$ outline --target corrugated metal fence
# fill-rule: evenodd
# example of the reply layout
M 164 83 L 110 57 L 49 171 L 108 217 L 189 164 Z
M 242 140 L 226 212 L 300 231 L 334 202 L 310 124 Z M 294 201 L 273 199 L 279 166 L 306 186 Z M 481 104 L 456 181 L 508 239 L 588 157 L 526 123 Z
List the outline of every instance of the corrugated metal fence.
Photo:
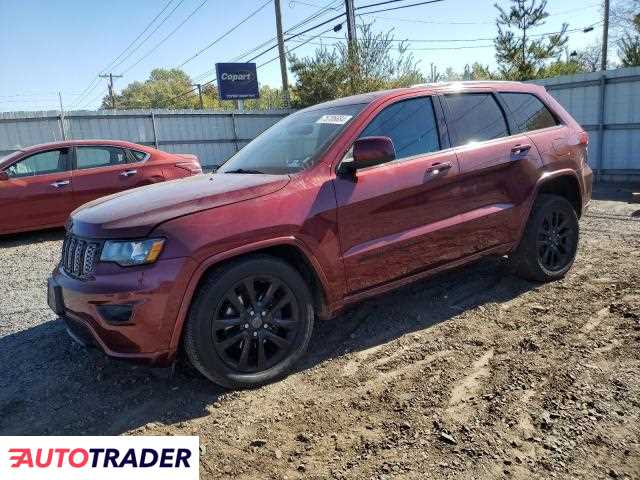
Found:
M 72 112 L 60 116 L 60 112 L 0 113 L 0 156 L 31 145 L 67 139 L 119 139 L 152 146 L 171 152 L 197 154 L 204 167 L 221 163 L 263 131 L 288 114 L 288 111 L 247 111 L 155 110 L 131 110 L 125 111 Z
M 551 78 L 535 82 L 544 86 L 590 134 L 590 149 L 589 163 L 601 178 L 615 180 L 638 180 L 640 176 L 640 67 L 630 68 Z
M 80 139 L 93 138 L 122 139 L 154 146 L 172 152 L 197 154 L 205 166 L 221 163 L 258 134 L 289 113 L 285 111 L 247 111 L 243 112 L 184 110 L 169 110 L 74 112 L 61 117 L 60 112 L 0 114 L 0 155 L 30 145 L 67 138 Z M 539 81 L 590 133 L 590 164 L 602 177 L 620 180 L 638 179 L 640 175 L 640 67 L 552 78 Z

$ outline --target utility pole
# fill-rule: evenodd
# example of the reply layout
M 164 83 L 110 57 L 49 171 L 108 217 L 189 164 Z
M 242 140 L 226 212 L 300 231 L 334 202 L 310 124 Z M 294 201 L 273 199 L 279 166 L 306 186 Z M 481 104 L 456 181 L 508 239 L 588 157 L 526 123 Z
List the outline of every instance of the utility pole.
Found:
M 351 85 L 351 95 L 356 93 L 355 83 L 356 69 L 360 66 L 356 64 L 355 47 L 357 41 L 357 37 L 355 19 L 354 0 L 345 0 L 348 46 L 348 54 L 351 73 L 351 77 L 350 81 Z
M 198 90 L 199 100 L 200 109 L 202 110 L 204 109 L 203 105 L 202 86 L 201 84 L 194 84 L 196 85 L 191 85 L 197 87 Z
M 60 121 L 61 131 L 62 141 L 66 140 L 65 125 L 64 127 L 65 120 L 63 104 L 61 92 L 59 91 L 58 90 L 58 95 L 60 107 Z
M 283 96 L 284 103 L 287 108 L 290 106 L 290 101 L 288 88 L 287 69 L 284 44 L 281 13 L 280 0 L 274 0 L 278 46 L 282 82 Z
M 354 4 L 353 0 L 345 0 L 346 14 L 347 31 L 348 35 L 348 40 L 350 45 L 357 40 L 355 17 Z
M 607 69 L 607 60 L 608 40 L 609 20 L 610 0 L 604 0 L 604 10 L 603 29 L 602 44 L 601 67 L 602 72 Z
M 113 110 L 117 109 L 116 108 L 115 97 L 113 87 L 113 79 L 116 78 L 122 78 L 122 75 L 114 75 L 111 73 L 107 74 L 109 75 L 103 74 L 105 75 L 99 75 L 100 78 L 104 78 L 109 80 L 108 88 L 112 107 Z

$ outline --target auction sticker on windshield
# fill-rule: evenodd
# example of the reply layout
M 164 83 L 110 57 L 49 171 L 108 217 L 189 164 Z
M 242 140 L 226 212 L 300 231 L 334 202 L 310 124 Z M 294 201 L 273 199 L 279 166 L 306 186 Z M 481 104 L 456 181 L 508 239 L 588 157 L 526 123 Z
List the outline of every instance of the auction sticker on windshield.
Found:
M 99 480 L 116 478 L 122 480 L 149 478 L 156 480 L 199 480 L 199 438 L 195 436 L 53 436 L 9 436 L 0 438 L 0 478 L 10 480 Z
M 321 124 L 333 124 L 340 125 L 344 124 L 353 117 L 350 115 L 340 115 L 336 114 L 332 115 L 328 114 L 324 115 L 317 120 L 316 123 Z

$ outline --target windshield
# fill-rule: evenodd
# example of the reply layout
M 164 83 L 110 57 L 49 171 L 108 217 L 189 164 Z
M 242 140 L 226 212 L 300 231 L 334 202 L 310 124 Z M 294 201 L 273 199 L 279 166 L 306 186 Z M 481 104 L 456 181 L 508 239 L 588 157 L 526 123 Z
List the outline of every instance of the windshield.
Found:
M 256 173 L 279 174 L 294 173 L 308 168 L 315 163 L 318 154 L 367 104 L 352 104 L 342 106 L 305 110 L 290 115 L 279 122 L 256 138 L 227 161 L 217 172 L 221 173 Z

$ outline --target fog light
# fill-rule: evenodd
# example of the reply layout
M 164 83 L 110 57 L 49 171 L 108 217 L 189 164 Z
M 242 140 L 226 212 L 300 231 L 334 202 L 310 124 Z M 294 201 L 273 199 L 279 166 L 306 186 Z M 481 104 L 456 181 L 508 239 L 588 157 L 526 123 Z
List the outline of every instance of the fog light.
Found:
M 123 305 L 100 305 L 96 308 L 105 321 L 116 324 L 120 324 L 129 322 L 131 318 L 132 314 L 133 306 L 127 304 Z

